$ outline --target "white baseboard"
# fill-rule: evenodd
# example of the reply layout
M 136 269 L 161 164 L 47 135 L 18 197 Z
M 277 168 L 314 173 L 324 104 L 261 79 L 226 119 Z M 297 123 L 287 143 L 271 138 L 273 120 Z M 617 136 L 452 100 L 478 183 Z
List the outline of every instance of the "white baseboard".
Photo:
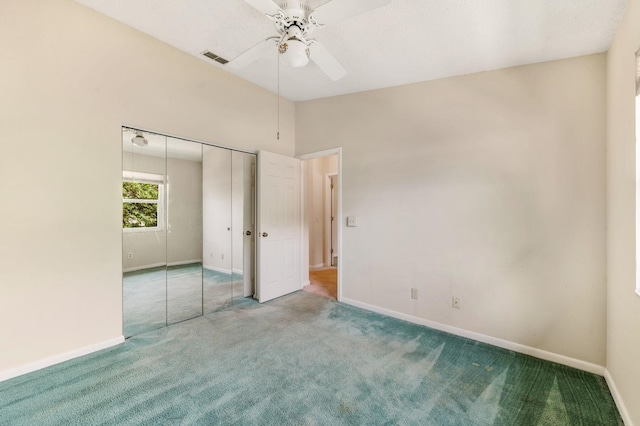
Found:
M 205 264 L 204 266 L 203 264 L 203 268 L 217 272 L 218 272 L 231 275 L 230 274 L 232 273 L 232 270 L 223 268 L 221 268 Z
M 123 343 L 125 340 L 123 336 L 109 340 L 61 354 L 50 357 L 16 368 L 0 372 L 0 382 L 1 382 L 29 373 L 57 364 L 79 357 Z
M 302 286 L 303 288 L 311 284 L 310 280 L 305 280 L 307 281 L 303 281 Z
M 178 266 L 192 264 L 196 263 L 200 263 L 203 261 L 200 259 L 191 259 L 193 260 L 188 260 L 175 262 L 171 262 L 167 263 L 167 266 Z
M 310 265 L 309 268 L 311 270 L 321 269 L 325 267 L 325 264 L 323 263 L 319 263 L 321 264 Z
M 604 377 L 606 381 L 619 412 L 625 425 L 626 426 L 633 426 L 633 422 L 627 409 L 615 384 L 615 382 L 608 369 L 605 369 Z
M 341 302 L 367 310 L 410 322 L 426 326 L 438 330 L 485 343 L 516 352 L 528 355 L 545 360 L 558 363 L 602 376 L 605 374 L 605 368 L 602 366 L 535 348 L 509 341 L 451 326 L 411 315 L 398 312 L 384 308 L 347 298 L 342 298 Z
M 164 263 L 156 263 L 148 265 L 139 266 L 123 269 L 123 273 L 133 272 L 142 270 L 164 266 L 166 266 L 166 263 L 162 262 Z
M 191 264 L 196 263 L 200 263 L 203 261 L 200 259 L 193 259 L 191 260 L 180 261 L 165 263 L 165 262 L 139 266 L 123 269 L 123 273 L 125 273 L 137 271 L 154 268 L 164 266 L 178 266 Z

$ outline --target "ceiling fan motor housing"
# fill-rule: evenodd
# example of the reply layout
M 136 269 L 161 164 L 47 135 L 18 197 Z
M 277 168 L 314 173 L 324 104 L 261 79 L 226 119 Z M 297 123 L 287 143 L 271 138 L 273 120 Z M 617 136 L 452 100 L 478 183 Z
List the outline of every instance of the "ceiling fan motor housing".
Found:
M 294 25 L 298 27 L 303 36 L 306 36 L 314 26 L 310 26 L 308 17 L 311 10 L 304 0 L 287 0 L 285 1 L 279 1 L 278 5 L 284 13 L 284 15 L 280 13 L 275 17 L 275 22 L 276 30 L 281 34 L 285 34 L 290 27 Z

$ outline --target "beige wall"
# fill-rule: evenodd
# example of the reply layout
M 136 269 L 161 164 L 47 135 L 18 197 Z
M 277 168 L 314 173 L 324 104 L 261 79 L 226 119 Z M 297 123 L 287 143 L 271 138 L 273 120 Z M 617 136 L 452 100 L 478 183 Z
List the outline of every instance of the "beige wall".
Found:
M 232 270 L 232 233 L 229 229 L 232 225 L 232 152 L 228 150 L 209 148 L 204 150 L 203 164 L 203 266 L 208 269 L 230 274 Z
M 342 146 L 343 150 L 343 216 L 358 216 L 358 228 L 343 227 L 343 298 L 561 355 L 600 366 L 605 364 L 606 253 L 605 248 L 605 111 L 606 57 L 597 55 L 476 74 L 375 91 L 296 103 L 296 155 Z M 450 307 L 453 294 L 461 299 L 460 310 Z M 410 288 L 419 289 L 419 300 L 410 300 Z
M 4 224 L 0 246 L 0 373 L 122 336 L 121 287 L 121 124 L 254 151 L 260 149 L 293 156 L 294 106 L 290 101 L 281 102 L 281 141 L 276 141 L 276 96 L 103 16 L 70 0 L 22 0 L 0 2 L 0 94 L 0 129 L 4 137 L 0 145 L 0 196 L 3 201 L 0 222 Z
M 607 101 L 608 123 L 607 169 L 608 265 L 607 368 L 612 380 L 614 393 L 618 393 L 628 420 L 640 425 L 640 297 L 634 293 L 636 282 L 635 270 L 636 264 L 635 220 L 636 208 L 635 186 L 636 178 L 635 151 L 635 53 L 640 47 L 640 0 L 629 0 L 625 16 L 608 54 L 608 97 Z

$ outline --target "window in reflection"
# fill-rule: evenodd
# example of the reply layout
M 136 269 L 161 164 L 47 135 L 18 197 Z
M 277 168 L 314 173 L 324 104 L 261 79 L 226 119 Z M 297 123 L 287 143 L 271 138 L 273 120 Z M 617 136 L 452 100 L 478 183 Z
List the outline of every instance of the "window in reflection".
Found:
M 131 171 L 123 171 L 122 195 L 123 199 L 123 220 L 122 224 L 123 230 L 127 231 L 135 229 L 141 229 L 153 231 L 160 230 L 163 224 L 164 210 L 164 177 L 160 175 L 142 173 L 138 173 Z

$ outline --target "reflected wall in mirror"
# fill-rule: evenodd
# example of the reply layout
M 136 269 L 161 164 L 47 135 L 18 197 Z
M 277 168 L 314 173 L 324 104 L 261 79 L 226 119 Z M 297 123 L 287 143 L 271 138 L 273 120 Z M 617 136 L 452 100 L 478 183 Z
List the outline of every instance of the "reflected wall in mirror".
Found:
M 167 228 L 166 232 L 167 280 L 167 323 L 171 324 L 199 316 L 203 314 L 202 278 L 202 144 L 169 137 L 167 141 L 166 188 L 166 197 L 167 201 L 166 218 Z
M 220 310 L 254 294 L 254 285 L 255 155 L 123 127 L 123 293 L 124 333 L 126 337 Z
M 225 149 L 209 146 L 203 146 L 203 256 L 204 274 L 203 278 L 204 312 L 210 313 L 228 306 L 232 303 L 232 234 L 231 230 L 232 224 L 231 216 L 232 206 L 232 165 L 231 161 L 232 152 Z

